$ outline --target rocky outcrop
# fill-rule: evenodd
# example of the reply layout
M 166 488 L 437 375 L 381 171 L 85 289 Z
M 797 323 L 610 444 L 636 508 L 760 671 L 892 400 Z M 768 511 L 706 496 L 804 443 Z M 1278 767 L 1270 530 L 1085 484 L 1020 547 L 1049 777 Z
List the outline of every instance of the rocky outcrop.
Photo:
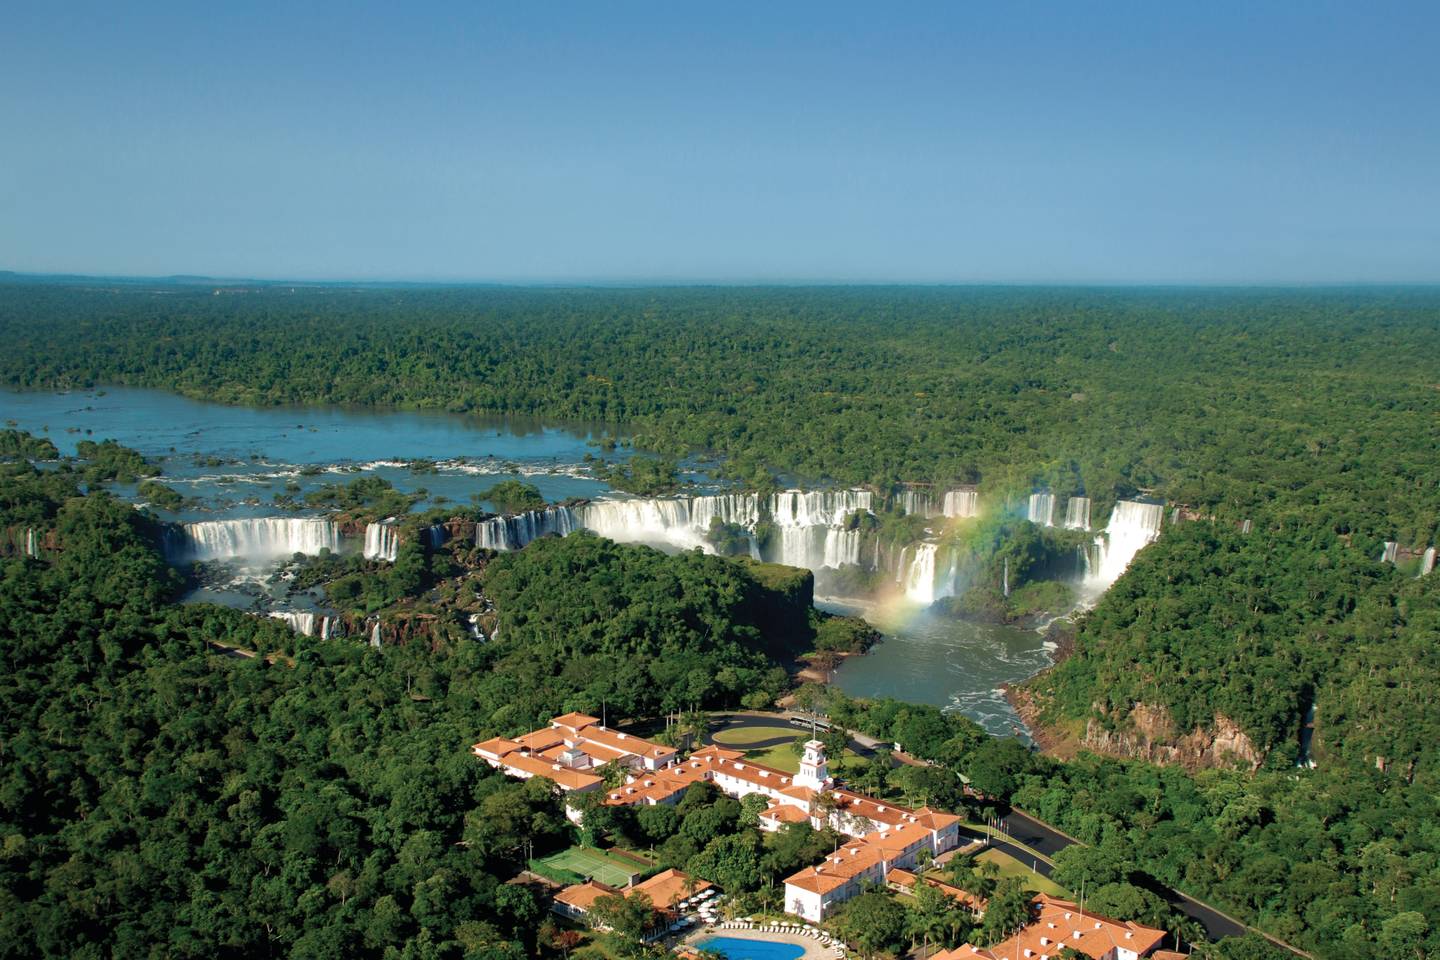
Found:
M 26 526 L 17 525 L 0 529 L 0 556 L 22 556 L 41 557 L 57 552 L 60 548 L 56 530 L 44 530 Z
M 361 519 L 340 515 L 334 519 L 339 536 L 344 539 L 363 539 L 369 522 L 365 519 Z
M 445 538 L 447 542 L 451 540 L 464 539 L 474 541 L 476 533 L 476 521 L 457 517 L 444 521 L 437 525 L 445 530 Z
M 1168 710 L 1162 706 L 1136 703 L 1125 717 L 1112 724 L 1105 723 L 1103 717 L 1092 717 L 1087 723 L 1081 745 L 1087 749 L 1113 756 L 1143 760 L 1159 764 L 1177 764 L 1190 769 L 1247 765 L 1252 771 L 1258 769 L 1264 758 L 1264 752 L 1229 718 L 1217 713 L 1210 728 L 1199 727 L 1179 736 Z M 1095 709 L 1104 714 L 1097 703 Z

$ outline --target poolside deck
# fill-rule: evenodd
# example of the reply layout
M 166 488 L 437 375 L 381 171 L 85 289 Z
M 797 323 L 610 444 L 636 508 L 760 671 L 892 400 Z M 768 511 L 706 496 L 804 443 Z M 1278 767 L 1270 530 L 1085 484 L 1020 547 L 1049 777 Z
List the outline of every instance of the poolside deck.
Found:
M 834 960 L 835 956 L 834 949 L 825 946 L 817 940 L 796 934 L 743 928 L 723 929 L 717 926 L 704 926 L 685 937 L 683 942 L 690 946 L 713 937 L 726 937 L 784 943 L 800 946 L 804 949 L 803 960 Z

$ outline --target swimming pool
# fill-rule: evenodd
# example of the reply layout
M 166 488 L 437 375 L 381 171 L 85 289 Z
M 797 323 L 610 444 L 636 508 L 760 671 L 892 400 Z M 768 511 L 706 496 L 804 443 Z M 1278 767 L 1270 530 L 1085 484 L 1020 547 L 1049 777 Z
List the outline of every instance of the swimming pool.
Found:
M 718 936 L 709 938 L 694 944 L 697 949 L 722 953 L 728 960 L 797 960 L 805 954 L 805 948 L 800 945 L 757 939 Z

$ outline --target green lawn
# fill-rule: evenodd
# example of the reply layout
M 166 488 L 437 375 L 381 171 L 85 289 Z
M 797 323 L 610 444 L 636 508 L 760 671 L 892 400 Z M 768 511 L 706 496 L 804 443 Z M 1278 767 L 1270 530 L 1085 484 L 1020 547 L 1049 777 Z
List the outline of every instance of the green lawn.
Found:
M 787 743 L 763 750 L 756 750 L 747 752 L 747 759 L 758 764 L 763 764 L 793 774 L 798 771 L 800 758 Z M 861 758 L 848 748 L 838 763 L 832 759 L 829 765 L 832 774 L 843 773 L 860 762 Z
M 746 758 L 754 763 L 761 764 L 792 774 L 797 773 L 800 759 L 788 744 L 782 744 L 777 746 L 761 750 L 752 750 L 747 753 Z
M 984 851 L 976 859 L 981 862 L 991 862 L 998 866 L 1003 877 L 1016 876 L 1022 878 L 1032 891 L 1060 897 L 1069 897 L 1069 892 L 1051 880 L 1033 871 L 1030 864 L 1021 862 L 1001 851 L 992 848 Z
M 645 871 L 635 865 L 618 858 L 611 857 L 600 851 L 589 847 L 575 846 L 539 860 L 543 864 L 582 876 L 588 876 L 603 884 L 619 887 L 627 886 L 632 879 Z
M 745 727 L 715 730 L 712 735 L 714 742 L 724 747 L 743 748 L 753 744 L 772 740 L 778 737 L 794 738 L 804 734 L 804 730 L 789 725 L 778 725 L 759 727 Z
M 798 771 L 800 757 L 792 751 L 791 742 L 808 734 L 806 729 L 784 724 L 755 727 L 744 727 L 732 729 L 719 729 L 712 734 L 713 741 L 719 746 L 746 751 L 748 760 L 793 774 Z M 858 759 L 858 755 L 847 749 L 843 757 L 838 762 L 831 757 L 830 765 L 833 771 L 839 774 Z M 771 747 L 750 749 L 754 744 L 767 742 L 782 737 L 788 741 Z

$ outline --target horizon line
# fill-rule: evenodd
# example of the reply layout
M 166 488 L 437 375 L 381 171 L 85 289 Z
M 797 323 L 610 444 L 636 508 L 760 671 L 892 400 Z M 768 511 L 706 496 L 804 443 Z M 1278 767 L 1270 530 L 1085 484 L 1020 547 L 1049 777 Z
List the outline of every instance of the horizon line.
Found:
M 430 277 L 426 278 L 362 277 L 235 276 L 186 273 L 167 274 L 83 273 L 68 271 L 35 271 L 0 269 L 0 282 L 33 281 L 43 283 L 102 281 L 180 285 L 246 285 L 330 287 L 339 286 L 489 287 L 524 288 L 640 288 L 749 287 L 795 288 L 812 287 L 923 287 L 1104 288 L 1314 289 L 1440 287 L 1440 279 L 1357 279 L 1327 280 L 1270 279 L 1196 280 L 1168 279 L 1145 280 L 1107 279 L 931 279 L 855 278 L 634 277 L 536 277 L 499 279 Z

